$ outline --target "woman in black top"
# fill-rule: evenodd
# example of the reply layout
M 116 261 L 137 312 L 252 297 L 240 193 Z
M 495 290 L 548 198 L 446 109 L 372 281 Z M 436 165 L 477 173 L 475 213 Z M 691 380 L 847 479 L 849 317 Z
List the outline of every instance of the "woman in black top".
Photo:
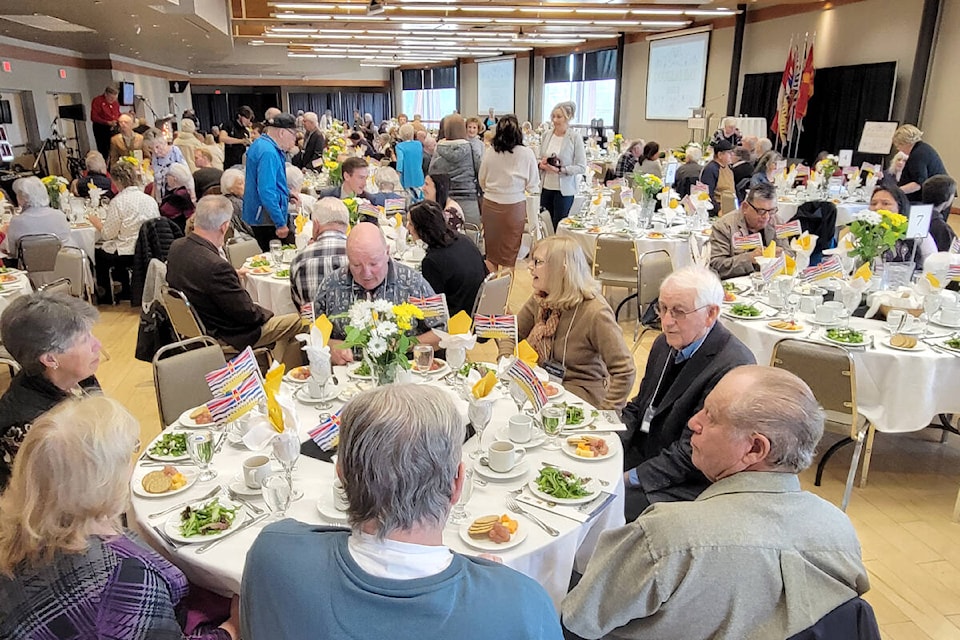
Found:
M 471 313 L 480 286 L 488 271 L 483 258 L 476 246 L 464 235 L 453 230 L 444 219 L 443 209 L 435 202 L 427 200 L 412 207 L 409 213 L 408 228 L 414 239 L 422 240 L 428 247 L 421 266 L 423 276 L 437 293 L 445 293 L 447 300 L 448 309 L 451 316 L 462 310 Z
M 897 183 L 900 188 L 907 196 L 911 202 L 919 203 L 921 199 L 921 189 L 924 182 L 930 177 L 947 173 L 940 157 L 934 148 L 921 140 L 923 132 L 913 125 L 903 125 L 897 129 L 893 137 L 893 143 L 896 148 L 908 156 Z

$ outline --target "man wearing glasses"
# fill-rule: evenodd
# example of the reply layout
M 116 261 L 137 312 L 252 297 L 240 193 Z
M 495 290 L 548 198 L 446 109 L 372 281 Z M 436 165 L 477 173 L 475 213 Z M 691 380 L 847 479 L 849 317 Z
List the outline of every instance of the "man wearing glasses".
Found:
M 746 346 L 717 321 L 723 297 L 722 285 L 715 273 L 703 267 L 691 266 L 676 271 L 666 278 L 660 288 L 658 309 L 663 331 L 652 346 L 638 394 L 625 408 L 622 415 L 628 430 L 624 433 L 625 487 L 625 515 L 628 522 L 632 521 L 649 505 L 656 502 L 693 500 L 709 485 L 709 481 L 692 463 L 691 434 L 686 424 L 702 407 L 705 398 L 721 378 L 730 370 L 741 365 L 755 363 L 755 358 Z
M 247 152 L 243 209 L 243 221 L 250 225 L 262 250 L 268 251 L 270 239 L 285 239 L 289 235 L 288 216 L 289 193 L 285 172 L 286 154 L 296 143 L 296 119 L 288 113 L 280 113 L 266 120 L 265 135 L 261 135 L 250 147 Z
M 788 239 L 777 239 L 776 234 L 777 195 L 775 186 L 769 183 L 759 183 L 751 189 L 746 200 L 738 210 L 718 218 L 713 225 L 710 242 L 711 248 L 710 267 L 723 279 L 748 275 L 760 269 L 756 259 L 762 255 L 762 249 L 772 241 L 776 242 L 778 255 L 785 251 L 792 256 Z

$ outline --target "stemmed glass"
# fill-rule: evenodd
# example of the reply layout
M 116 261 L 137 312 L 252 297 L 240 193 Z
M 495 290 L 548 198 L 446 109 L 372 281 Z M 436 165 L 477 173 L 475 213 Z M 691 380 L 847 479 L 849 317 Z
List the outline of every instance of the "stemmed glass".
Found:
M 217 471 L 208 468 L 214 454 L 213 432 L 209 429 L 199 429 L 188 434 L 187 439 L 187 447 L 188 453 L 191 459 L 200 469 L 199 481 L 208 481 L 218 476 Z
M 299 500 L 303 495 L 302 491 L 293 489 L 292 473 L 300 456 L 300 439 L 295 426 L 287 424 L 283 432 L 279 433 L 272 441 L 272 449 L 274 457 L 279 461 L 284 470 L 287 481 L 289 485 L 292 500 Z
M 291 482 L 293 481 L 285 474 L 276 473 L 269 476 L 263 480 L 261 489 L 264 500 L 266 504 L 272 513 L 271 519 L 278 520 L 284 517 L 287 509 L 295 498 Z
M 511 380 L 509 384 L 509 395 L 517 407 L 517 412 L 521 414 L 523 413 L 523 407 L 528 399 L 526 393 L 516 380 Z
M 326 388 L 332 376 L 331 364 L 329 359 L 317 366 L 311 366 L 310 372 L 312 381 L 318 385 L 320 389 L 320 397 L 321 402 L 316 407 L 321 410 L 327 410 L 331 408 L 332 404 L 331 400 L 326 397 Z
M 282 241 L 278 239 L 269 240 L 269 250 L 272 261 L 277 268 L 279 268 L 281 264 L 283 251 L 282 250 Z
M 566 411 L 565 407 L 558 405 L 545 405 L 541 411 L 541 423 L 545 434 L 549 437 L 549 441 L 543 448 L 546 450 L 559 450 L 560 446 L 558 439 L 562 426 L 565 422 L 566 415 Z
M 800 295 L 795 293 L 791 293 L 784 299 L 784 313 L 789 321 L 795 322 L 801 299 Z
M 451 514 L 450 520 L 451 524 L 460 525 L 468 521 L 470 515 L 466 510 L 466 506 L 472 496 L 473 491 L 474 469 L 464 467 L 465 476 L 460 497 Z
M 464 365 L 466 358 L 466 349 L 462 347 L 448 347 L 446 350 L 446 358 L 449 365 L 452 369 L 452 374 L 447 376 L 447 385 L 452 387 L 457 385 L 460 375 L 460 370 Z
M 859 307 L 861 300 L 861 294 L 858 290 L 846 288 L 839 291 L 839 298 L 844 306 L 845 315 L 844 318 L 844 325 L 849 326 L 849 320 L 855 310 Z
M 476 401 L 470 401 L 468 405 L 468 418 L 477 434 L 477 445 L 474 451 L 470 454 L 470 458 L 476 460 L 481 456 L 483 450 L 482 443 L 483 432 L 488 425 L 492 418 L 493 408 L 493 400 L 478 400 Z
M 414 362 L 418 373 L 426 379 L 431 370 L 434 358 L 433 347 L 430 345 L 415 345 L 413 349 Z
M 937 293 L 931 293 L 924 296 L 923 303 L 923 315 L 924 323 L 921 335 L 926 335 L 929 331 L 929 323 L 933 316 L 940 308 L 942 304 L 941 296 Z

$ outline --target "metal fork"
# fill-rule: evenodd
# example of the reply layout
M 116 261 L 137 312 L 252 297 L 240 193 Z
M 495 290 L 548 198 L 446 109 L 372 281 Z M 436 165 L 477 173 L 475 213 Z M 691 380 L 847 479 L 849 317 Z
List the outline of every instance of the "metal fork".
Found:
M 263 514 L 264 510 L 255 505 L 248 500 L 246 498 L 229 487 L 225 485 L 221 487 L 232 501 L 242 504 L 255 514 Z
M 548 525 L 535 516 L 520 507 L 516 500 L 511 497 L 508 497 L 506 503 L 508 510 L 515 513 L 520 514 L 525 516 L 537 524 L 552 537 L 556 537 L 559 535 L 559 531 Z

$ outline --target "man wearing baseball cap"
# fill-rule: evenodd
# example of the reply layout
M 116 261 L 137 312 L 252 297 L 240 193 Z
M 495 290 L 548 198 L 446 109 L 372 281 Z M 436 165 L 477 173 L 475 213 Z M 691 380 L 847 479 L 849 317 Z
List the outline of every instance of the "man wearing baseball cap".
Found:
M 296 120 L 290 113 L 281 113 L 266 120 L 265 133 L 252 143 L 247 151 L 245 185 L 242 219 L 251 226 L 262 250 L 268 251 L 270 239 L 284 239 L 289 235 L 288 218 L 289 195 L 285 172 L 286 152 L 294 146 L 296 141 Z
M 713 160 L 704 167 L 699 180 L 707 186 L 714 205 L 714 212 L 719 214 L 728 212 L 721 212 L 721 196 L 725 194 L 732 196 L 735 194 L 735 185 L 733 173 L 730 166 L 734 159 L 733 147 L 730 142 L 725 139 L 721 139 L 712 143 L 714 154 Z

